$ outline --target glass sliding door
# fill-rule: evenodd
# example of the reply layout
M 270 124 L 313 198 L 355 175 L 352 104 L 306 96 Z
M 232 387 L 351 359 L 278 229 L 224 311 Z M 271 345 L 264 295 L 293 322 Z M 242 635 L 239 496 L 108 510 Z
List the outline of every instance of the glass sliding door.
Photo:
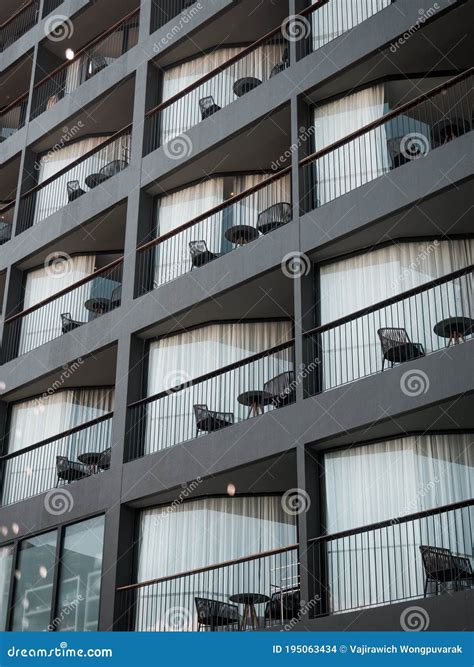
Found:
M 57 530 L 21 541 L 15 580 L 12 626 L 12 631 L 33 631 L 40 632 L 47 631 L 51 621 L 51 614 L 54 574 L 56 558 Z
M 103 516 L 66 527 L 64 537 L 60 566 L 58 600 L 56 614 L 55 631 L 97 631 L 98 627 L 101 583 L 103 543 L 104 535 L 104 518 Z
M 0 548 L 0 632 L 2 632 L 6 629 L 6 625 L 11 576 L 11 570 L 13 562 L 13 553 L 14 549 L 12 545 L 10 545 Z
M 326 533 L 331 534 L 393 519 L 394 523 L 390 530 L 372 531 L 355 536 L 350 540 L 336 540 L 328 542 L 327 553 L 328 580 L 330 584 L 330 609 L 332 613 L 354 607 L 354 601 L 361 607 L 383 603 L 389 590 L 391 600 L 402 599 L 416 591 L 422 595 L 425 577 L 419 547 L 426 544 L 436 547 L 448 548 L 454 553 L 473 558 L 473 545 L 464 538 L 471 535 L 472 509 L 449 518 L 440 514 L 429 521 L 417 520 L 409 524 L 406 529 L 396 520 L 400 517 L 472 498 L 474 493 L 474 454 L 472 434 L 415 436 L 338 450 L 324 455 L 326 494 Z M 347 576 L 351 571 L 355 576 Z

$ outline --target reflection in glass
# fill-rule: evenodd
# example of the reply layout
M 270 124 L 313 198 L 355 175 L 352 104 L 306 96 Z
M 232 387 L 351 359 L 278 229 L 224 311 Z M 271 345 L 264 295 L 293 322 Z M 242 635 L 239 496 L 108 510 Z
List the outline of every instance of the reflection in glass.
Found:
M 8 607 L 8 601 L 13 553 L 13 546 L 9 545 L 1 548 L 0 551 L 0 631 L 4 631 L 5 627 Z

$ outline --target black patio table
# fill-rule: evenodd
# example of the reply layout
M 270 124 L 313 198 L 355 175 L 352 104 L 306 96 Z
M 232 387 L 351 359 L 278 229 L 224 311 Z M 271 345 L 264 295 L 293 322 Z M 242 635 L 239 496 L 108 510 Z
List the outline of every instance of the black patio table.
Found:
M 262 82 L 261 80 L 255 77 L 244 77 L 239 79 L 234 83 L 233 88 L 233 92 L 237 97 L 241 97 L 252 90 L 259 86 Z
M 98 472 L 103 455 L 103 452 L 87 452 L 82 454 L 77 457 L 78 461 L 79 461 L 88 467 L 90 473 L 93 474 Z
M 465 336 L 474 333 L 474 320 L 468 317 L 460 316 L 454 316 L 443 319 L 434 326 L 433 330 L 436 335 L 448 339 L 447 347 L 452 343 L 457 345 L 460 341 L 464 341 Z
M 242 405 L 249 407 L 248 418 L 253 415 L 263 414 L 265 406 L 269 405 L 272 401 L 273 397 L 270 393 L 260 390 L 250 390 L 242 393 L 237 397 L 237 401 Z
M 249 619 L 253 629 L 259 628 L 259 620 L 256 612 L 255 605 L 271 601 L 270 598 L 266 595 L 258 593 L 238 593 L 229 597 L 229 601 L 239 604 L 244 604 L 244 611 L 240 627 L 242 631 L 246 628 Z
M 87 186 L 91 189 L 93 189 L 99 185 L 103 182 L 109 178 L 103 174 L 99 173 L 92 173 L 85 178 L 85 182 Z
M 225 231 L 225 238 L 232 243 L 237 246 L 241 246 L 246 244 L 252 241 L 257 239 L 260 235 L 258 230 L 250 225 L 243 224 L 237 225 L 231 227 Z

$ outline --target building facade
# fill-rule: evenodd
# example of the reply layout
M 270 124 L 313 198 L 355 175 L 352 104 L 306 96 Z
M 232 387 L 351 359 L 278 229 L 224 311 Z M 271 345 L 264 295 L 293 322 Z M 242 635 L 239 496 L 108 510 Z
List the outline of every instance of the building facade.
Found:
M 253 630 L 472 629 L 474 491 L 473 432 L 474 236 L 470 212 L 473 196 L 472 1 L 441 0 L 423 11 L 409 0 L 239 0 L 64 0 L 6 1 L 1 5 L 0 203 L 1 393 L 0 621 L 4 630 L 249 631 Z

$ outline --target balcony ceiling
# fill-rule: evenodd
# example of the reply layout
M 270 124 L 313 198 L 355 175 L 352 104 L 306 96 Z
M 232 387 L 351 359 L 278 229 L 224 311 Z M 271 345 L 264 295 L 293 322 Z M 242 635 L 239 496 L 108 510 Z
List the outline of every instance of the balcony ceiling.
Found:
M 2 202 L 2 208 L 5 202 L 13 200 L 16 192 L 19 174 L 21 154 L 20 153 L 0 168 L 0 202 Z
M 24 57 L 18 60 L 0 76 L 0 89 L 2 92 L 0 100 L 0 108 L 6 106 L 28 90 L 30 83 L 32 63 L 32 52 Z
M 189 59 L 202 54 L 203 51 L 233 45 L 249 45 L 280 25 L 288 15 L 288 4 L 286 0 L 266 0 L 258 2 L 254 0 L 241 0 L 230 7 L 204 26 L 193 33 L 191 39 L 183 39 L 175 48 L 164 51 L 163 55 L 156 59 L 161 67 L 165 67 L 177 62 Z
M 3 0 L 0 4 L 0 24 L 7 20 L 25 4 L 25 0 Z

